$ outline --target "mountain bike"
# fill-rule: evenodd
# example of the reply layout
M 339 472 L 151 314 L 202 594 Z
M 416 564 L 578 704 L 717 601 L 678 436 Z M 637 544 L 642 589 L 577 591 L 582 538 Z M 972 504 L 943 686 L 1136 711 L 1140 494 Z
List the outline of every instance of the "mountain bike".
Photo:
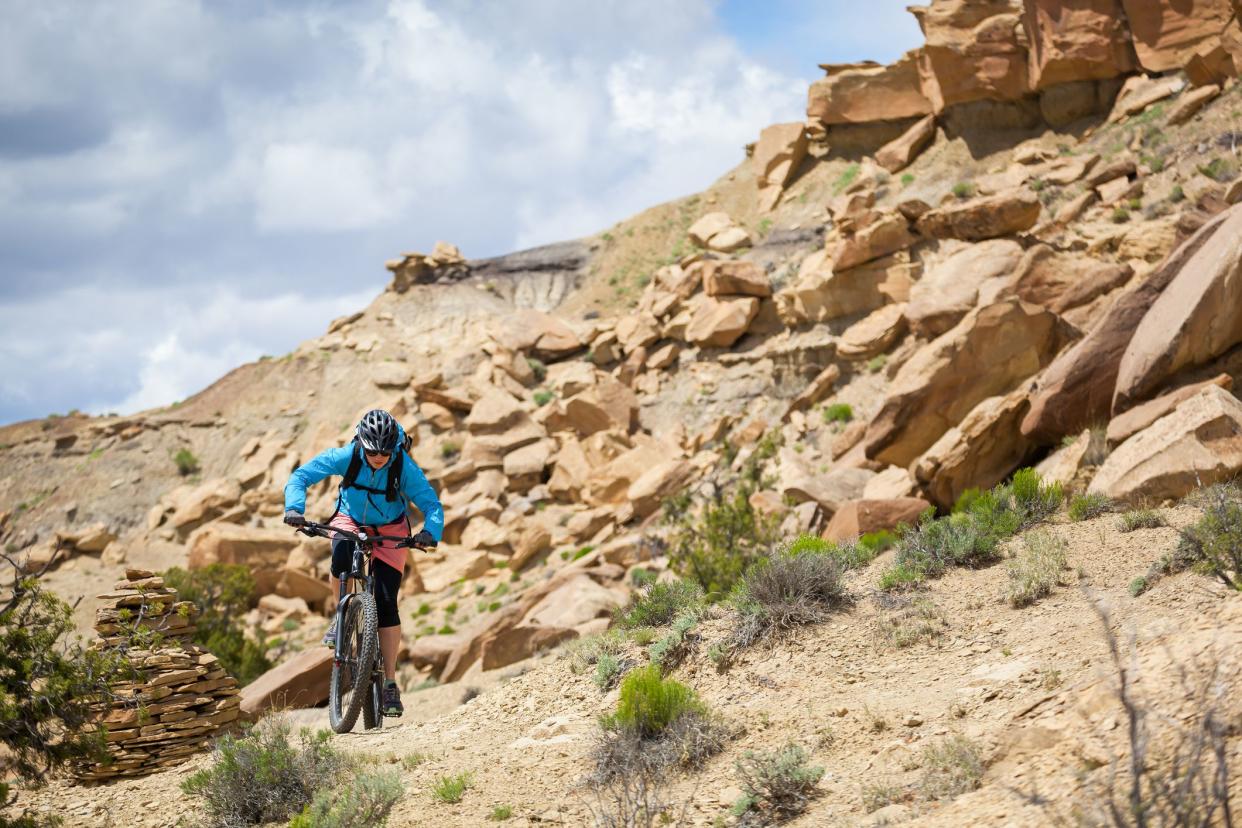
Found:
M 298 532 L 310 536 L 329 538 L 335 535 L 355 543 L 349 572 L 340 578 L 340 592 L 336 615 L 336 641 L 329 691 L 329 717 L 332 730 L 339 734 L 352 730 L 361 711 L 365 730 L 382 727 L 383 662 L 380 652 L 377 611 L 374 595 L 374 583 L 369 566 L 374 546 L 382 541 L 391 541 L 401 548 L 422 548 L 409 537 L 369 535 L 364 531 L 354 533 L 329 525 L 308 522 L 296 528 Z

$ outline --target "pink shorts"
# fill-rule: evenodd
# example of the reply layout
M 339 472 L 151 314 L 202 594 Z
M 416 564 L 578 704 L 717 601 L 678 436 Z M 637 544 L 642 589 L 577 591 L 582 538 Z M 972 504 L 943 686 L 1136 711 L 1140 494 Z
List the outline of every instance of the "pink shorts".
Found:
M 384 541 L 373 548 L 373 557 L 391 566 L 399 572 L 403 572 L 408 558 L 408 550 L 397 546 L 389 541 Z M 380 527 L 366 526 L 368 535 L 383 535 L 403 538 L 410 536 L 410 527 L 407 518 Z M 339 513 L 330 521 L 329 525 L 355 533 L 359 532 L 359 527 L 349 516 Z

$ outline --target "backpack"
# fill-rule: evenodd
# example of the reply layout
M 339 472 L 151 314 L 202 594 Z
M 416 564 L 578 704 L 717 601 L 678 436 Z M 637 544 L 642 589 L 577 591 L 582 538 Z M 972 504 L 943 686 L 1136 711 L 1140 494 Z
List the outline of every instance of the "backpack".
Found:
M 404 438 L 399 446 L 389 472 L 385 491 L 356 483 L 363 462 L 363 458 L 359 439 L 356 435 L 351 442 L 353 450 L 351 458 L 340 488 L 358 488 L 368 492 L 368 496 L 382 494 L 389 503 L 398 500 L 399 485 L 403 467 L 403 458 L 413 446 L 413 437 L 403 429 L 402 433 Z

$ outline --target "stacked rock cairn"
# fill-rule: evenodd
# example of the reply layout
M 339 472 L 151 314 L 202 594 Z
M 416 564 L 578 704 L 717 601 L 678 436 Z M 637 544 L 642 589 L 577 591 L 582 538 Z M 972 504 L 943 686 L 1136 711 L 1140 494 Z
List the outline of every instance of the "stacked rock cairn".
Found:
M 207 747 L 211 736 L 240 717 L 239 686 L 214 655 L 188 639 L 196 630 L 197 607 L 190 601 L 178 601 L 176 590 L 166 587 L 163 579 L 146 570 L 127 569 L 126 580 L 115 583 L 114 591 L 98 596 L 106 604 L 97 610 L 95 628 L 100 637 L 96 647 L 117 650 L 135 671 L 128 680 L 113 685 L 114 700 L 100 710 L 100 721 L 106 728 L 111 761 L 82 765 L 76 775 L 85 780 L 142 776 L 182 762 Z

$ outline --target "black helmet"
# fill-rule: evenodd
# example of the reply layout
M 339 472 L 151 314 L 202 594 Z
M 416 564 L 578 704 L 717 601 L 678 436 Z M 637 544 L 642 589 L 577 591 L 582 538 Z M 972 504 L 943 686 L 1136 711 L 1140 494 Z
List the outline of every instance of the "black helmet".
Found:
M 372 451 L 379 451 L 390 453 L 395 449 L 398 438 L 398 427 L 396 421 L 387 411 L 376 409 L 366 413 L 361 420 L 357 428 L 357 436 L 364 449 Z

